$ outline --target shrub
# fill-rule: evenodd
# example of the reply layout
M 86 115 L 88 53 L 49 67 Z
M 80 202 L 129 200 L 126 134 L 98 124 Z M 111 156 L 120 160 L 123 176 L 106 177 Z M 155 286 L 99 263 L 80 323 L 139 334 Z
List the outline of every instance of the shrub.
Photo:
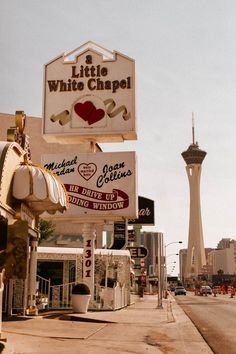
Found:
M 84 283 L 79 283 L 75 285 L 72 289 L 72 294 L 77 294 L 88 295 L 90 294 L 90 290 L 88 286 Z
M 115 280 L 111 278 L 107 278 L 107 287 L 109 288 L 113 288 L 116 283 L 116 280 Z M 104 278 L 101 280 L 101 281 L 100 285 L 104 287 L 106 282 Z

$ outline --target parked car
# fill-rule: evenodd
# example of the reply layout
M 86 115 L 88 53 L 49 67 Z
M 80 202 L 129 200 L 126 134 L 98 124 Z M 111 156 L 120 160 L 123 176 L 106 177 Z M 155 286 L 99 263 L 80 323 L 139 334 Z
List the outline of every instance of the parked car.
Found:
M 172 284 L 169 288 L 169 291 L 174 292 L 175 288 Z
M 200 289 L 200 295 L 208 294 L 212 294 L 212 290 L 211 287 L 206 285 L 207 286 L 201 286 Z
M 175 288 L 175 292 L 174 292 L 176 297 L 176 295 L 186 295 L 186 293 L 187 293 L 185 288 L 182 286 L 176 286 Z

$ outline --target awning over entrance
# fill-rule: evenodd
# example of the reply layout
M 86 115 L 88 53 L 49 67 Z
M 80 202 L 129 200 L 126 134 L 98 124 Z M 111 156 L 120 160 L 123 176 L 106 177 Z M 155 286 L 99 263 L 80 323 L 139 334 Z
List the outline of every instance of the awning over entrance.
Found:
M 64 212 L 68 208 L 67 197 L 65 189 L 63 184 L 58 180 L 56 176 L 52 174 L 47 171 L 42 167 L 32 165 L 28 164 L 24 164 L 16 168 L 13 178 L 12 193 L 14 198 L 24 201 L 32 210 L 38 214 L 40 214 L 46 211 L 51 214 L 53 214 L 57 211 Z

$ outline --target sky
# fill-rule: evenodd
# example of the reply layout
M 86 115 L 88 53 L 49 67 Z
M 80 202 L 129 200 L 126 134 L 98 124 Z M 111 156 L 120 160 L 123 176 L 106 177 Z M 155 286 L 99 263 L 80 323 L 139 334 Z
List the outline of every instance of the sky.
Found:
M 220 239 L 224 237 L 236 238 L 236 39 L 236 2 L 229 0 L 97 0 L 90 1 L 73 0 L 1 0 L 0 8 L 0 112 L 14 114 L 16 110 L 23 110 L 27 115 L 42 117 L 43 66 L 58 55 L 72 50 L 90 40 L 110 50 L 116 50 L 134 59 L 136 70 L 136 97 L 137 141 L 112 144 L 100 144 L 104 152 L 136 151 L 138 158 L 138 195 L 155 200 L 155 226 L 143 227 L 143 231 L 163 231 L 165 244 L 183 240 L 183 248 L 187 248 L 189 213 L 189 186 L 184 161 L 181 154 L 192 143 L 192 111 L 195 117 L 195 135 L 201 149 L 208 153 L 202 165 L 201 186 L 201 209 L 205 247 L 216 247 Z M 176 253 L 181 245 L 174 244 L 168 245 L 167 254 Z

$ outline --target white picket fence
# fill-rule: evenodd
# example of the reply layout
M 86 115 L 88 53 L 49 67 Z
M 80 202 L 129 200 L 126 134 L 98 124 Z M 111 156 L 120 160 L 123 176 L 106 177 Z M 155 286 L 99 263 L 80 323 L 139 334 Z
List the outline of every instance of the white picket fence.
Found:
M 76 282 L 58 285 L 51 285 L 49 280 L 45 279 L 41 277 L 37 276 L 38 286 L 37 303 L 38 309 L 71 309 L 72 305 L 71 301 L 72 289 Z M 122 288 L 118 285 L 113 288 L 104 287 L 99 285 L 95 285 L 94 299 L 90 301 L 89 309 L 114 310 L 127 306 L 129 303 L 129 299 L 128 292 L 124 285 Z

